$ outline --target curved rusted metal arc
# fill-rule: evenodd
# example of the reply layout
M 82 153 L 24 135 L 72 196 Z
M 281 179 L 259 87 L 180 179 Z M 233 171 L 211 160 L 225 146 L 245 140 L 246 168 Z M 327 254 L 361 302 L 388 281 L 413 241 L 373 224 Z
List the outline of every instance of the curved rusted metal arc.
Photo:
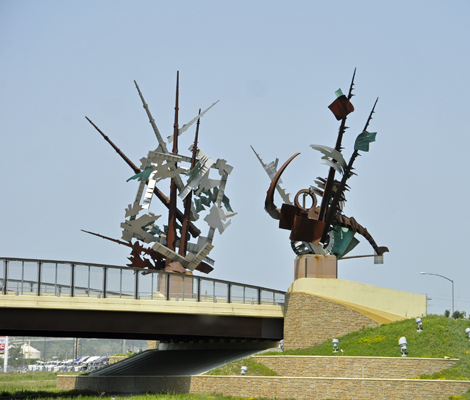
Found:
M 272 218 L 279 220 L 280 218 L 280 212 L 276 207 L 274 203 L 274 195 L 275 189 L 282 174 L 292 160 L 300 154 L 300 151 L 292 156 L 283 164 L 274 177 L 271 182 L 271 184 L 267 192 L 265 203 L 265 209 Z
M 363 236 L 371 245 L 374 249 L 377 254 L 382 256 L 384 252 L 389 252 L 388 248 L 384 246 L 378 247 L 373 237 L 369 233 L 366 228 L 359 224 L 353 217 L 349 218 L 343 215 L 336 214 L 333 218 L 335 224 L 349 229 Z
M 317 199 L 315 194 L 309 189 L 301 189 L 296 195 L 294 199 L 294 202 L 295 206 L 302 210 L 303 212 L 308 213 L 310 209 L 314 209 L 315 210 L 317 206 Z M 301 194 L 309 194 L 312 200 L 312 206 L 308 209 L 301 206 L 298 200 L 298 199 Z

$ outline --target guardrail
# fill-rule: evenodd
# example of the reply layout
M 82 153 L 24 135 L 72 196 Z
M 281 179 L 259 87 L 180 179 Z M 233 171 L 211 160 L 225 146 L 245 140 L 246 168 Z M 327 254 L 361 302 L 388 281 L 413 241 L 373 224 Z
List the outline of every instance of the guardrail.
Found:
M 138 269 L 118 266 L 53 260 L 39 260 L 12 258 L 0 258 L 0 293 L 4 295 L 25 295 L 44 296 L 49 295 L 75 297 L 120 298 L 176 301 L 217 302 L 255 304 L 284 304 L 285 298 L 285 292 L 261 287 L 185 274 Z

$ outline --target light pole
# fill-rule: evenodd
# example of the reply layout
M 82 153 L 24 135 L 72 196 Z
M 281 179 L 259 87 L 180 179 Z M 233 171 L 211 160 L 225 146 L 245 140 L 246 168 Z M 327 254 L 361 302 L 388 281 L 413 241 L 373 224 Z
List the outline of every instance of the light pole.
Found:
M 432 275 L 440 277 L 445 279 L 451 282 L 452 284 L 452 315 L 454 312 L 454 281 L 442 275 L 432 273 L 424 272 L 420 272 L 420 274 L 425 275 Z

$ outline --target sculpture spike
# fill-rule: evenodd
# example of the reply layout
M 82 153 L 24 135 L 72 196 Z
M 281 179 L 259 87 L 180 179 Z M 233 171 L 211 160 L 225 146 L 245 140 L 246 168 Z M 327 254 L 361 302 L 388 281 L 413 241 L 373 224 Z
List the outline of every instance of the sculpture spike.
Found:
M 113 148 L 121 157 L 133 170 L 136 174 L 141 172 L 140 168 L 139 168 L 121 151 L 109 138 L 109 137 L 104 134 L 86 115 L 85 117 L 94 127 L 102 136 Z
M 180 255 L 185 256 L 186 254 L 188 239 L 188 230 L 190 222 L 191 211 L 192 197 L 192 190 L 187 196 L 184 201 L 184 219 L 182 225 L 179 252 Z M 193 147 L 191 163 L 191 169 L 195 168 L 196 162 L 197 147 L 198 139 L 200 122 L 200 118 L 197 120 L 195 137 Z M 201 109 L 199 109 L 199 114 L 201 113 Z
M 331 195 L 332 186 L 335 174 L 334 168 L 330 168 L 326 186 L 325 191 L 325 196 L 323 196 L 322 201 L 320 207 L 319 219 L 323 220 L 325 216 L 327 207 L 330 201 Z M 341 151 L 342 147 L 342 139 L 346 129 L 346 122 L 347 116 L 341 120 L 341 124 L 338 133 L 338 135 L 335 147 L 336 151 Z M 352 93 L 354 85 L 354 81 L 356 73 L 356 69 L 355 67 L 348 94 L 348 100 L 350 100 L 353 95 Z
M 358 68 L 355 68 L 354 71 L 350 87 L 348 95 L 348 100 L 349 100 L 354 96 L 356 96 L 351 92 L 353 91 L 355 75 L 356 75 L 356 69 Z
M 176 242 L 177 238 L 176 231 L 176 220 L 175 216 L 177 203 L 177 188 L 176 183 L 174 178 L 171 179 L 170 194 L 170 199 L 168 220 L 167 245 L 168 249 L 174 251 L 176 247 Z M 177 71 L 176 93 L 175 106 L 174 135 L 173 133 L 173 154 L 178 154 L 178 112 L 179 108 L 178 104 L 179 98 L 179 71 Z M 168 267 L 171 260 L 167 258 L 166 262 Z M 175 167 L 176 169 L 176 162 Z
M 377 96 L 377 98 L 372 109 L 367 121 L 363 130 L 364 131 L 366 131 L 371 120 L 372 120 L 372 116 L 375 112 L 375 108 L 379 98 Z
M 144 98 L 136 81 L 134 80 L 135 85 L 138 91 L 140 97 L 143 104 L 143 107 L 148 115 L 149 121 L 154 131 L 157 138 L 158 142 L 162 149 L 164 153 L 168 153 L 168 151 L 165 143 L 157 127 L 154 119 Z

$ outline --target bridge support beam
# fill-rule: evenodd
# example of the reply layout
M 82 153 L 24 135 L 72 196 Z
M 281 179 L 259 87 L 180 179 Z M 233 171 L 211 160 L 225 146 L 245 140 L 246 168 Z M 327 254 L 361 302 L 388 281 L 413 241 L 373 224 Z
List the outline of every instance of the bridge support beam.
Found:
M 46 309 L 16 308 L 0 308 L 0 318 L 2 322 L 0 329 L 0 335 L 19 336 L 74 337 L 148 339 L 167 341 L 191 341 L 215 339 L 279 340 L 283 338 L 283 318 L 269 318 L 211 315 L 134 312 Z

